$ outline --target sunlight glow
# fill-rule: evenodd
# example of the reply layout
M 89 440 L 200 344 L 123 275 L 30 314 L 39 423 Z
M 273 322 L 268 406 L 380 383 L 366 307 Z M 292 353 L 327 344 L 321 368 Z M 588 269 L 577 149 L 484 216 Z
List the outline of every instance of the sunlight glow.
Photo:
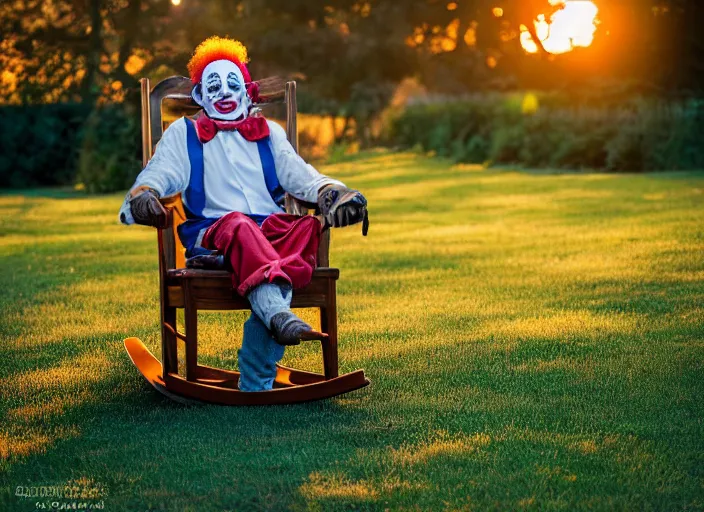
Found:
M 566 0 L 563 2 L 556 1 L 551 3 L 558 5 L 562 2 L 565 7 L 555 13 L 547 20 L 545 14 L 540 14 L 535 22 L 535 31 L 547 52 L 554 54 L 566 53 L 577 47 L 587 47 L 592 44 L 597 23 L 598 7 L 590 0 Z M 524 49 L 529 53 L 537 53 L 539 49 L 537 44 L 533 40 L 525 25 L 521 25 L 520 41 Z
M 175 6 L 179 6 L 181 4 L 181 0 L 171 0 L 171 3 Z

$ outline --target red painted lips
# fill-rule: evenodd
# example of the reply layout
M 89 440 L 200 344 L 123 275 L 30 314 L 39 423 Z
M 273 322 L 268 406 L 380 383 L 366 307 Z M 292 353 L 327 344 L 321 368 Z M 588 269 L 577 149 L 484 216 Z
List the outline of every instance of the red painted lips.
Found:
M 217 111 L 222 114 L 227 114 L 235 111 L 238 105 L 237 101 L 229 100 L 222 100 L 215 103 L 214 102 L 214 106 Z

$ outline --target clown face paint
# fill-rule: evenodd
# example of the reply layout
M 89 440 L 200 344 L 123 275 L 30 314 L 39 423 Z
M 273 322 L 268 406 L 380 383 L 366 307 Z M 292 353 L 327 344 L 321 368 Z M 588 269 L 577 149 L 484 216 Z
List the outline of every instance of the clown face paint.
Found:
M 192 95 L 195 102 L 203 108 L 209 118 L 229 121 L 244 120 L 247 116 L 252 103 L 247 93 L 243 76 L 239 68 L 232 62 L 228 60 L 217 60 L 207 65 L 203 72 L 201 82 L 193 88 Z

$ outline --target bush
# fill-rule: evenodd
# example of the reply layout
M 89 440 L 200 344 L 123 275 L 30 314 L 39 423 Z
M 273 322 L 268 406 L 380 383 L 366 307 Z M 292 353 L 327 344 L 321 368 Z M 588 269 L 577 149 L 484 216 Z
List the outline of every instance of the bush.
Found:
M 460 139 L 453 141 L 452 157 L 456 162 L 471 163 L 483 163 L 489 159 L 490 142 L 488 138 L 481 134 L 474 134 L 466 143 Z
M 552 167 L 576 169 L 582 168 L 601 169 L 606 167 L 607 152 L 606 145 L 616 131 L 618 125 L 614 123 L 608 111 L 597 109 L 586 109 L 575 112 L 562 111 L 567 115 L 560 128 L 564 134 L 560 144 L 555 148 L 551 163 Z
M 703 168 L 704 164 L 700 149 L 702 137 L 702 104 L 695 102 L 672 105 L 640 101 L 633 106 L 633 110 L 627 113 L 621 121 L 619 129 L 606 145 L 607 155 L 606 169 L 617 171 L 629 171 Z
M 38 186 L 68 185 L 73 183 L 81 137 L 81 129 L 90 111 L 88 107 L 78 104 L 55 104 L 51 105 L 13 106 L 2 107 L 0 113 L 5 121 L 0 124 L 0 187 L 22 188 Z
M 23 188 L 41 186 L 72 185 L 79 181 L 91 192 L 106 192 L 129 188 L 140 169 L 139 160 L 140 139 L 137 119 L 129 115 L 127 105 L 116 105 L 96 108 L 92 113 L 89 106 L 81 104 L 51 104 L 47 105 L 9 106 L 1 108 L 4 118 L 11 121 L 0 124 L 0 188 Z
M 666 104 L 641 98 L 600 106 L 569 108 L 569 99 L 552 92 L 541 107 L 537 96 L 531 95 L 533 108 L 527 110 L 521 95 L 486 94 L 457 98 L 438 98 L 414 103 L 389 118 L 389 126 L 383 128 L 387 145 L 411 147 L 419 145 L 425 151 L 435 151 L 438 155 L 451 157 L 455 161 L 473 163 L 519 164 L 531 167 L 543 167 L 605 169 L 617 171 L 636 171 L 704 168 L 704 152 L 700 150 L 704 137 L 704 102 L 700 100 Z
M 126 114 L 125 109 L 119 106 L 96 108 L 89 116 L 85 124 L 78 165 L 76 180 L 84 185 L 87 191 L 93 193 L 105 193 L 128 189 L 132 184 L 141 167 L 138 155 L 140 132 L 136 120 Z
M 704 168 L 704 155 L 702 151 L 702 142 L 704 138 L 704 104 L 700 101 L 691 101 L 681 105 L 659 105 L 655 108 L 649 108 L 649 115 L 641 111 L 640 116 L 645 122 L 641 127 L 644 141 L 644 168 L 650 170 L 673 169 L 699 169 Z M 649 107 L 642 105 L 642 111 Z
M 638 171 L 645 168 L 645 151 L 647 151 L 645 144 L 644 129 L 644 123 L 625 123 L 612 139 L 607 142 L 606 149 L 607 154 L 606 167 L 608 170 L 619 171 Z
M 565 116 L 555 116 L 543 111 L 526 117 L 522 140 L 515 142 L 519 145 L 517 162 L 530 167 L 541 167 L 553 165 L 554 153 L 562 146 L 568 144 L 569 134 L 566 130 L 567 121 Z
M 436 102 L 412 104 L 403 111 L 387 118 L 388 126 L 383 127 L 385 144 L 412 147 L 418 144 L 425 151 L 434 151 L 441 156 L 447 156 L 458 162 L 477 163 L 484 162 L 488 157 L 490 145 L 490 135 L 497 118 L 507 115 L 508 110 L 502 104 L 503 99 L 498 95 L 483 96 L 479 95 L 471 95 L 455 101 L 442 99 Z
M 498 127 L 493 134 L 489 155 L 490 159 L 494 162 L 499 163 L 520 163 L 524 137 L 524 126 L 521 124 L 511 125 Z

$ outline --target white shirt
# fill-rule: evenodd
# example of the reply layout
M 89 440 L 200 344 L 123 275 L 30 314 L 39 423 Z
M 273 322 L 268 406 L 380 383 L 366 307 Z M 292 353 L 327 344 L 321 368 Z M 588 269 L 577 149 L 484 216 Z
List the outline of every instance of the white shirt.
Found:
M 212 140 L 203 145 L 205 204 L 203 217 L 217 218 L 234 211 L 249 214 L 266 215 L 283 211 L 271 198 L 265 183 L 263 169 L 257 144 L 244 139 L 238 131 L 219 131 Z M 152 158 L 137 178 L 132 188 L 143 186 L 151 187 L 159 193 L 160 197 L 167 197 L 186 190 L 190 177 L 190 163 L 187 148 L 187 130 L 185 118 L 179 118 L 165 130 Z M 284 129 L 275 122 L 267 120 L 270 131 L 270 142 L 278 179 L 283 189 L 296 198 L 313 203 L 317 202 L 318 190 L 325 185 L 342 183 L 321 174 L 298 155 L 288 141 Z M 120 210 L 120 214 L 125 214 L 125 224 L 134 224 L 129 207 L 129 193 Z

